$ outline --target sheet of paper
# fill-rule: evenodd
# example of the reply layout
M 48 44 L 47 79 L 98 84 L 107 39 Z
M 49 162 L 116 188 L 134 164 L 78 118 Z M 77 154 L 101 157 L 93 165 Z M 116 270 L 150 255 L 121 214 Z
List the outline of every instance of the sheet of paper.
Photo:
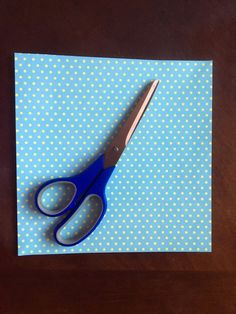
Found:
M 15 60 L 17 183 L 18 255 L 112 252 L 211 252 L 211 174 L 212 108 L 212 61 L 169 61 L 63 56 L 54 55 L 15 53 Z M 34 208 L 34 192 L 47 179 L 73 175 L 80 172 L 93 159 L 102 152 L 109 137 L 130 108 L 145 85 L 153 79 L 159 79 L 160 83 L 155 95 L 110 180 L 106 191 L 108 206 L 107 212 L 100 226 L 82 243 L 73 247 L 62 247 L 53 240 L 53 228 L 60 218 L 46 217 Z

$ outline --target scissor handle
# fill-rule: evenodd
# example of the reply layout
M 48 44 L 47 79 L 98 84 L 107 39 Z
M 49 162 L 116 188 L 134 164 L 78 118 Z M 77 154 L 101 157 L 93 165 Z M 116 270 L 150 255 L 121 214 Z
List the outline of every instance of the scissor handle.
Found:
M 36 191 L 35 198 L 35 204 L 39 211 L 48 216 L 53 217 L 60 216 L 62 215 L 69 210 L 73 208 L 73 200 L 74 200 L 76 196 L 78 191 L 77 186 L 73 181 L 71 178 L 56 178 L 58 179 L 53 179 L 49 180 L 42 184 L 38 190 Z M 73 190 L 73 194 L 68 202 L 62 207 L 50 209 L 46 207 L 43 203 L 43 196 L 46 191 L 51 188 L 56 188 L 58 184 L 62 185 L 63 183 L 68 186 L 72 187 L 74 191 Z
M 107 202 L 105 192 L 106 185 L 115 167 L 111 167 L 102 171 L 85 194 L 81 197 L 76 207 L 70 211 L 66 217 L 57 225 L 54 231 L 54 237 L 58 244 L 65 246 L 72 246 L 77 244 L 81 242 L 91 234 L 98 226 L 102 220 L 106 212 L 107 206 Z M 76 236 L 71 239 L 66 239 L 61 236 L 61 232 L 80 210 L 88 199 L 90 196 L 95 196 L 100 199 L 102 207 L 97 218 L 84 230 L 83 230 Z
M 75 245 L 83 240 L 92 233 L 92 232 L 98 225 L 102 219 L 106 211 L 107 205 L 105 194 L 106 185 L 115 167 L 111 167 L 104 169 L 104 155 L 101 155 L 98 159 L 93 162 L 88 168 L 78 175 L 68 178 L 63 178 L 53 179 L 46 182 L 38 189 L 35 195 L 35 204 L 39 211 L 46 215 L 51 217 L 60 216 L 68 212 L 67 216 L 61 221 L 55 229 L 54 235 L 57 242 L 62 245 L 67 246 Z M 63 239 L 60 233 L 73 217 L 81 208 L 86 199 L 91 196 L 96 196 L 99 198 L 102 205 L 102 209 L 98 218 L 84 233 L 80 233 L 76 239 Z M 74 188 L 74 192 L 69 201 L 63 208 L 57 209 L 49 209 L 43 205 L 42 198 L 45 191 L 52 186 L 63 183 L 70 184 Z
M 93 181 L 99 174 L 104 168 L 104 155 L 102 155 L 97 159 L 87 168 L 79 174 L 71 177 L 66 178 L 62 178 L 52 179 L 43 183 L 40 187 L 36 192 L 35 197 L 35 203 L 38 210 L 47 216 L 54 217 L 62 215 L 66 212 L 73 209 L 76 205 L 76 200 L 86 191 Z M 45 191 L 49 188 L 54 186 L 59 183 L 65 183 L 69 184 L 73 187 L 75 192 L 69 203 L 64 207 L 60 209 L 49 209 L 45 206 L 44 206 L 42 201 L 42 197 Z

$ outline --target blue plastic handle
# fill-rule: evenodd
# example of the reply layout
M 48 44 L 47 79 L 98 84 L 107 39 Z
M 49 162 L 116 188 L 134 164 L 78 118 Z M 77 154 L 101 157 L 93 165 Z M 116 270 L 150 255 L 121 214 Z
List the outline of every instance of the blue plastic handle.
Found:
M 65 178 L 53 179 L 46 182 L 39 188 L 35 195 L 35 204 L 39 211 L 48 216 L 54 217 L 62 215 L 68 212 L 65 218 L 58 224 L 54 230 L 54 237 L 58 244 L 65 246 L 72 246 L 77 244 L 81 242 L 91 234 L 97 227 L 100 223 L 104 216 L 106 212 L 107 207 L 107 203 L 106 199 L 105 192 L 106 185 L 115 167 L 104 169 L 104 155 L 102 155 L 85 170 L 78 175 L 69 178 Z M 66 226 L 70 219 L 72 219 L 74 214 L 80 209 L 82 204 L 88 197 L 93 195 L 97 196 L 101 200 L 102 206 L 101 214 L 91 227 L 78 239 L 72 240 L 63 239 L 61 235 L 60 236 L 60 231 Z M 42 205 L 42 195 L 46 189 L 51 186 L 59 182 L 69 183 L 73 185 L 75 191 L 73 196 L 71 200 L 68 205 L 64 208 L 55 211 L 49 210 Z

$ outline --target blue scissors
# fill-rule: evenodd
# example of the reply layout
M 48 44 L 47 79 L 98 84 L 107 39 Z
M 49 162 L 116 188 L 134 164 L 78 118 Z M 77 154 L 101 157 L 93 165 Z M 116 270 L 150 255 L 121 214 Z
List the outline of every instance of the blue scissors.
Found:
M 128 143 L 147 107 L 160 81 L 156 80 L 150 83 L 142 96 L 134 107 L 130 114 L 117 133 L 103 154 L 85 170 L 77 175 L 66 178 L 59 178 L 50 180 L 41 185 L 35 195 L 35 204 L 39 211 L 48 216 L 53 217 L 60 216 L 66 214 L 60 222 L 56 226 L 54 230 L 54 236 L 57 243 L 64 246 L 72 246 L 81 242 L 89 236 L 97 227 L 105 215 L 107 207 L 105 192 L 106 185 L 121 155 Z M 83 228 L 78 226 L 78 231 L 70 237 L 63 236 L 63 230 L 76 215 L 80 212 L 82 207 L 94 197 L 96 201 L 93 206 L 99 205 L 99 209 L 95 214 L 93 208 L 90 212 L 90 216 L 95 216 L 87 223 L 83 218 Z M 58 183 L 69 188 L 69 200 L 62 207 L 50 209 L 44 203 L 44 194 L 50 189 L 54 189 Z M 66 199 L 66 191 L 63 197 Z

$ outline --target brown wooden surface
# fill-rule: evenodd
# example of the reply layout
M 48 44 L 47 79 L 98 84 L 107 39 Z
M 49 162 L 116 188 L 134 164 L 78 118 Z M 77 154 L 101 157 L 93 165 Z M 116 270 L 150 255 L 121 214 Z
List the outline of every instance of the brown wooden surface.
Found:
M 54 0 L 42 1 L 23 1 L 6 0 L 0 2 L 0 127 L 1 141 L 0 168 L 1 182 L 0 195 L 1 199 L 0 234 L 0 313 L 134 313 L 223 313 L 236 313 L 236 277 L 235 273 L 236 255 L 236 103 L 235 91 L 236 74 L 236 1 L 210 1 L 205 0 L 193 1 L 170 0 L 116 1 L 109 0 L 99 1 Z M 14 87 L 13 54 L 15 52 L 26 52 L 159 59 L 214 59 L 213 156 L 213 253 L 192 253 L 106 254 L 17 257 L 16 245 L 15 146 L 14 109 Z

